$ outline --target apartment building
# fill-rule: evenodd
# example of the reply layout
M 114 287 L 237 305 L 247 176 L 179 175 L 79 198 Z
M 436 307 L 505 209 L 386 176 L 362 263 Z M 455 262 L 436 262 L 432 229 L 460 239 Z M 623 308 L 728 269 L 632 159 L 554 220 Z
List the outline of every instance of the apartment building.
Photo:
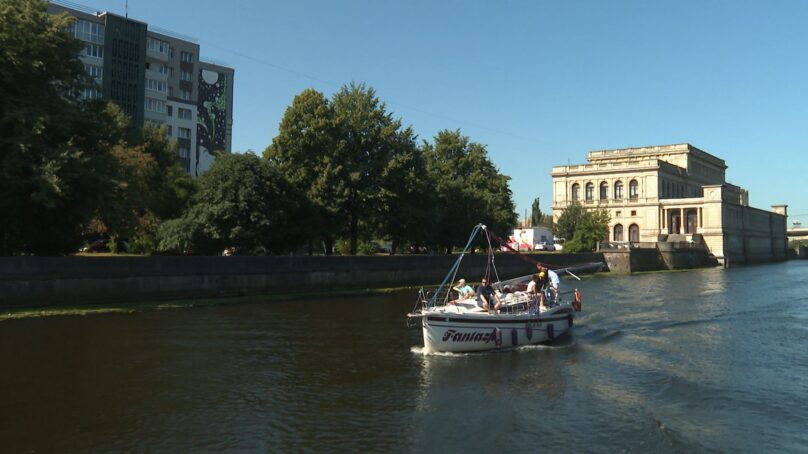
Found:
M 177 141 L 179 158 L 184 168 L 194 176 L 198 176 L 210 167 L 217 153 L 231 153 L 233 105 L 234 69 L 221 64 L 200 59 L 200 47 L 195 39 L 157 28 L 137 20 L 107 12 L 99 12 L 71 2 L 52 0 L 49 4 L 49 12 L 56 14 L 65 13 L 77 19 L 70 31 L 73 36 L 86 43 L 79 56 L 86 70 L 97 82 L 97 87 L 85 91 L 84 97 L 108 99 L 116 103 L 129 115 L 136 126 L 142 127 L 145 122 L 166 125 L 170 136 Z

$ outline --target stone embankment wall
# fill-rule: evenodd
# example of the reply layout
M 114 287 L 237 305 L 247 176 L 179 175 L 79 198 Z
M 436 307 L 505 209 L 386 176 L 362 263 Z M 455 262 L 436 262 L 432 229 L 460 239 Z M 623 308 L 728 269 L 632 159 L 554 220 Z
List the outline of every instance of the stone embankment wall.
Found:
M 348 256 L 316 257 L 300 256 L 264 257 L 0 257 L 0 307 L 75 305 L 232 296 L 336 292 L 355 289 L 367 289 L 439 284 L 458 256 L 454 255 L 408 255 L 404 256 Z M 534 272 L 536 267 L 513 255 L 497 255 L 494 261 L 500 277 L 505 279 Z M 549 264 L 563 265 L 604 260 L 600 254 L 542 254 L 529 257 Z M 475 254 L 465 256 L 459 277 L 464 277 L 470 282 L 478 282 L 485 270 L 485 255 Z
M 643 248 L 639 249 L 611 249 L 601 251 L 610 272 L 624 273 L 661 270 L 687 269 L 717 266 L 717 261 L 709 256 L 705 250 L 695 249 L 689 249 L 679 250 L 671 248 L 658 249 L 654 248 Z

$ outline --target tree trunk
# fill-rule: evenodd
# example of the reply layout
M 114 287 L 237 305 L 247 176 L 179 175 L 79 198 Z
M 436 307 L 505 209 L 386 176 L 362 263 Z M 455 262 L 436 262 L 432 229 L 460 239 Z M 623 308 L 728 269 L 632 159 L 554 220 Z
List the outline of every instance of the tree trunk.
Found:
M 324 251 L 326 256 L 331 256 L 333 251 L 334 244 L 334 240 L 330 237 L 325 237 L 323 241 L 324 247 L 325 247 L 325 251 Z
M 356 215 L 352 214 L 350 218 L 350 229 L 349 233 L 350 239 L 350 255 L 357 255 L 358 227 L 358 219 Z

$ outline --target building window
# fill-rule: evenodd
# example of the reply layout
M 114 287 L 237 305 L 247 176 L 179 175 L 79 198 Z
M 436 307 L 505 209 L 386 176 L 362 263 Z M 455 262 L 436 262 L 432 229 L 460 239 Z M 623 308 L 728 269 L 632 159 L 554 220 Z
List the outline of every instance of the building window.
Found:
M 600 200 L 607 200 L 608 196 L 608 185 L 605 181 L 600 184 L 600 191 L 599 196 Z
M 172 116 L 173 114 L 173 106 L 169 105 L 167 105 L 167 116 Z
M 181 61 L 184 62 L 193 62 L 193 54 L 188 52 L 182 51 L 181 52 Z
M 147 48 L 152 51 L 167 55 L 168 55 L 170 45 L 166 42 L 158 39 L 152 38 L 147 38 Z
M 593 183 L 588 183 L 586 184 L 585 193 L 586 201 L 592 201 L 594 197 L 594 187 Z
M 623 226 L 620 224 L 618 224 L 614 226 L 613 233 L 613 241 L 618 242 L 622 242 L 623 240 Z
M 629 228 L 629 241 L 633 243 L 637 243 L 640 241 L 639 228 L 636 224 L 631 224 Z
M 101 78 L 102 76 L 102 67 L 95 65 L 89 64 L 85 64 L 84 67 L 88 75 L 94 78 Z
M 178 127 L 178 137 L 181 138 L 186 139 L 190 139 L 191 137 L 191 129 L 187 128 Z
M 191 100 L 191 91 L 187 90 L 181 90 L 180 97 L 184 100 Z
M 190 109 L 178 108 L 178 118 L 182 119 L 191 120 L 192 118 L 192 112 Z
M 172 137 L 173 135 L 173 129 L 171 125 L 168 125 L 167 128 L 167 135 L 168 137 Z
M 158 72 L 161 74 L 168 76 L 170 74 L 170 70 L 171 68 L 166 65 L 160 65 L 159 69 L 158 67 Z
M 617 210 L 615 213 L 615 217 L 617 218 L 621 217 L 622 213 L 620 210 Z
M 637 211 L 635 210 L 631 210 L 630 216 L 631 214 L 631 216 L 635 216 L 637 215 Z
M 636 180 L 631 180 L 629 183 L 629 196 L 632 200 L 638 198 L 638 184 Z
M 181 72 L 180 79 L 184 81 L 192 81 L 191 72 L 183 70 Z
M 169 58 L 172 59 L 174 58 L 174 53 L 175 49 L 173 47 L 169 47 Z
M 577 202 L 580 198 L 580 184 L 576 183 L 572 185 L 572 191 L 571 189 L 572 195 L 572 200 Z
M 614 199 L 618 200 L 622 200 L 623 198 L 623 185 L 622 181 L 618 181 L 615 183 L 614 190 Z
M 100 44 L 104 43 L 104 25 L 94 22 L 78 19 L 72 27 L 72 35 L 79 40 L 92 42 Z
M 146 90 L 147 89 L 163 93 L 167 93 L 167 84 L 166 82 L 153 79 L 148 79 L 148 77 L 145 81 Z
M 190 157 L 190 153 L 188 148 L 186 147 L 178 147 L 178 151 L 179 157 L 183 159 L 187 159 Z
M 83 89 L 79 95 L 80 98 L 84 100 L 91 100 L 100 99 L 102 96 L 101 92 L 98 88 L 92 87 L 94 88 L 87 88 Z
M 149 111 L 160 113 L 165 113 L 166 105 L 165 101 L 147 97 L 145 99 L 145 109 Z
M 84 49 L 83 52 L 84 55 L 92 57 L 103 58 L 103 47 L 99 45 L 93 44 L 87 44 Z

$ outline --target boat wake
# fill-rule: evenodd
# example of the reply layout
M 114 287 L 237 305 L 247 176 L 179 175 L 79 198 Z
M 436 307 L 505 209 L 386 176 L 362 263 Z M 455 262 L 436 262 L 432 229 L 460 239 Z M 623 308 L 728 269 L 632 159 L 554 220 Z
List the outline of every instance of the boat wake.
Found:
M 475 355 L 479 355 L 486 352 L 443 352 L 431 350 L 424 347 L 414 346 L 411 349 L 411 353 L 422 356 L 454 357 L 463 357 Z

